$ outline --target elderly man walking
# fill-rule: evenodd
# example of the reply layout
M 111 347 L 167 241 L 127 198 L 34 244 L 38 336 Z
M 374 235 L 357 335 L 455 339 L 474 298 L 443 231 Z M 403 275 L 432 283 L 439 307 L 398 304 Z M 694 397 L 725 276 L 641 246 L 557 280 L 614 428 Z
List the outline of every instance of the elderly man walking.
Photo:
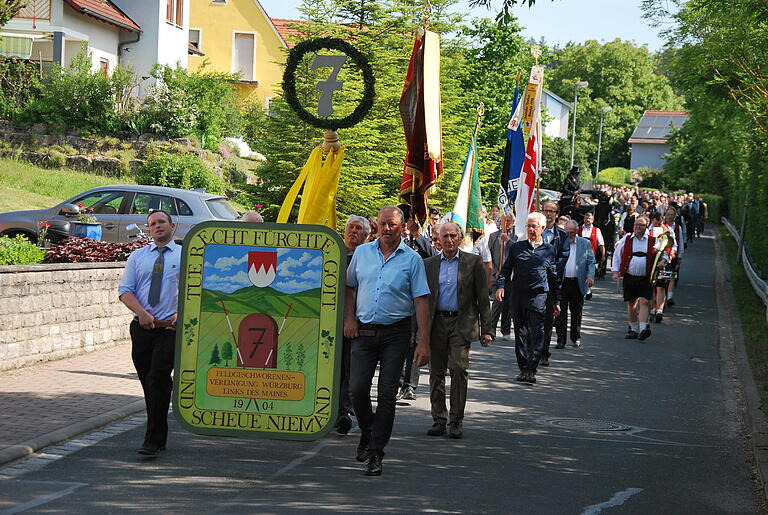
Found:
M 516 377 L 516 381 L 536 384 L 535 374 L 543 351 L 545 318 L 548 314 L 547 305 L 548 296 L 552 295 L 552 316 L 557 317 L 560 312 L 560 288 L 556 268 L 556 254 L 552 245 L 544 242 L 542 234 L 546 226 L 546 217 L 540 213 L 532 213 L 528 216 L 526 228 L 527 239 L 515 242 L 512 246 L 503 266 L 497 286 L 496 299 L 502 302 L 505 295 L 504 287 L 511 275 L 513 296 L 512 309 L 515 337 L 515 348 L 520 374 Z
M 396 397 L 400 376 L 409 347 L 414 309 L 419 329 L 419 342 L 415 350 L 414 361 L 418 367 L 428 362 L 430 353 L 428 296 L 430 292 L 426 279 L 424 265 L 420 256 L 401 240 L 404 224 L 403 212 L 395 206 L 385 206 L 378 214 L 379 237 L 375 241 L 361 245 L 356 250 L 347 270 L 347 285 L 345 303 L 344 337 L 352 339 L 350 382 L 352 402 L 361 432 L 356 456 L 358 461 L 367 461 L 366 475 L 381 476 L 384 450 L 391 436 L 394 421 Z M 376 413 L 373 412 L 370 394 L 372 380 L 378 364 L 379 370 Z
M 493 339 L 486 273 L 480 256 L 460 251 L 458 247 L 462 237 L 462 230 L 454 221 L 440 225 L 439 233 L 442 249 L 440 254 L 424 260 L 430 292 L 430 313 L 433 317 L 430 339 L 431 352 L 430 371 L 430 396 L 433 425 L 426 433 L 431 436 L 439 436 L 445 434 L 450 415 L 450 438 L 459 438 L 463 437 L 463 421 L 467 395 L 470 342 L 480 340 L 483 347 L 488 347 Z M 451 377 L 450 414 L 446 408 L 445 374 L 449 368 Z
M 585 296 L 594 283 L 596 261 L 589 239 L 577 236 L 578 224 L 570 219 L 564 226 L 569 235 L 570 251 L 565 267 L 563 282 L 561 288 L 561 311 L 554 323 L 557 335 L 557 343 L 556 348 L 563 349 L 567 340 L 567 324 L 568 314 L 570 310 L 571 320 L 570 338 L 573 347 L 581 347 L 581 323 Z
M 337 417 L 335 428 L 339 434 L 347 434 L 353 425 L 350 415 L 354 413 L 351 399 L 349 379 L 350 379 L 351 339 L 343 337 L 339 411 Z M 364 216 L 351 215 L 346 223 L 344 233 L 344 240 L 347 256 L 347 267 L 350 264 L 356 248 L 365 242 L 370 231 L 370 224 Z

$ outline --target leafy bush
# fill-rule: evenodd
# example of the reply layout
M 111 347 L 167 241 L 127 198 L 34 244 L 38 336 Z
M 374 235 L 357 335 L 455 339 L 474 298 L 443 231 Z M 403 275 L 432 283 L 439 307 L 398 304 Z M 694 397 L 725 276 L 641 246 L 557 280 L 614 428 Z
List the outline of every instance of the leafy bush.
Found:
M 131 119 L 134 126 L 130 129 L 135 132 L 140 128 L 144 130 L 144 124 L 148 123 L 148 129 L 159 135 L 171 138 L 181 137 L 193 133 L 198 113 L 197 108 L 192 101 L 192 97 L 187 91 L 176 88 L 170 88 L 164 83 L 158 83 L 148 89 L 147 95 L 139 113 Z
M 19 117 L 27 103 L 37 95 L 40 84 L 39 69 L 33 62 L 25 60 L 0 57 L 0 118 L 18 121 Z
M 45 261 L 49 263 L 101 262 L 126 261 L 131 252 L 146 245 L 148 240 L 139 240 L 127 243 L 97 241 L 89 238 L 82 238 L 70 237 L 61 241 L 59 246 L 49 250 L 45 256 Z
M 630 170 L 622 167 L 613 167 L 611 168 L 607 168 L 600 171 L 597 178 L 599 182 L 600 182 L 616 186 L 631 184 L 632 176 Z
M 187 153 L 180 153 L 174 154 L 164 153 L 146 156 L 146 161 L 137 174 L 137 183 L 142 184 L 171 187 L 185 189 L 204 188 L 207 192 L 223 194 L 227 184 L 213 172 L 206 167 L 195 154 Z
M 0 237 L 0 265 L 21 265 L 42 263 L 46 255 L 45 251 L 39 248 L 24 235 L 17 235 L 13 237 L 4 236 Z
M 162 85 L 156 88 L 157 96 L 154 100 L 161 99 L 160 105 L 152 105 L 154 116 L 168 115 L 178 108 L 178 119 L 175 125 L 170 123 L 162 124 L 155 122 L 152 127 L 157 133 L 169 137 L 187 136 L 193 134 L 199 138 L 203 147 L 215 151 L 219 140 L 225 136 L 238 134 L 242 123 L 240 113 L 236 105 L 236 88 L 232 83 L 233 75 L 224 73 L 200 71 L 190 74 L 187 70 L 180 67 L 173 68 L 157 65 L 152 72 L 152 76 L 159 80 Z
M 58 150 L 51 148 L 48 152 L 48 161 L 47 166 L 54 168 L 62 168 L 66 166 L 66 155 Z
M 63 132 L 71 126 L 85 133 L 102 134 L 117 130 L 120 126 L 115 104 L 115 85 L 112 78 L 93 68 L 86 45 L 73 59 L 68 69 L 55 65 L 50 73 L 45 84 L 40 90 L 40 95 L 28 104 L 21 117 L 25 121 L 32 123 L 44 123 L 56 131 Z
M 642 188 L 646 188 L 667 189 L 670 185 L 669 177 L 665 175 L 663 171 L 646 167 L 643 167 L 636 170 L 641 179 L 639 186 Z

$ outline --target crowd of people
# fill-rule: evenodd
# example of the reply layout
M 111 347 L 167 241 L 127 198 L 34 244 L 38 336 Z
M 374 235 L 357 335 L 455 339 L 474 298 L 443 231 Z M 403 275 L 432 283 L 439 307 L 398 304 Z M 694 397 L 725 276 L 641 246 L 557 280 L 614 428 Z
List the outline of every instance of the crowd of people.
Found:
M 622 277 L 629 325 L 625 338 L 645 341 L 651 336 L 651 323 L 662 323 L 665 310 L 672 305 L 686 246 L 702 233 L 707 204 L 693 195 L 607 187 L 596 190 L 567 192 L 560 201 L 546 200 L 526 218 L 525 233 L 517 238 L 514 217 L 494 207 L 487 213 L 483 211 L 484 229 L 475 242 L 466 237 L 459 225 L 432 208 L 424 224 L 410 216 L 407 206 L 384 206 L 376 217 L 351 215 L 345 225 L 344 238 L 348 259 L 346 282 L 339 410 L 335 425 L 336 432 L 346 435 L 353 426 L 353 415 L 361 431 L 355 458 L 366 463 L 365 475 L 381 475 L 384 450 L 392 434 L 397 399 L 415 399 L 421 367 L 429 364 L 429 393 L 432 421 L 426 435 L 462 438 L 468 387 L 469 354 L 473 341 L 486 348 L 497 338 L 514 342 L 519 373 L 514 380 L 529 385 L 536 384 L 540 367 L 550 366 L 552 331 L 556 333 L 555 349 L 582 346 L 582 323 L 585 301 L 591 299 L 595 279 L 610 265 L 615 281 Z M 146 219 L 153 243 L 130 254 L 119 289 L 119 298 L 135 315 L 130 328 L 133 361 L 144 391 L 148 415 L 147 430 L 139 454 L 154 455 L 165 450 L 168 430 L 167 414 L 171 396 L 178 281 L 181 249 L 172 239 L 175 225 L 166 211 L 152 211 Z M 378 368 L 376 409 L 371 402 L 371 387 Z M 261 215 L 252 211 L 243 218 L 247 222 L 263 222 Z M 446 396 L 446 376 L 450 376 L 450 395 Z
M 350 400 L 341 406 L 335 430 L 346 435 L 356 415 L 360 433 L 356 459 L 366 463 L 366 475 L 381 475 L 385 447 L 391 436 L 397 399 L 416 399 L 421 366 L 428 364 L 432 425 L 425 431 L 428 436 L 464 437 L 463 421 L 467 395 L 470 346 L 474 341 L 487 348 L 495 338 L 514 342 L 519 373 L 514 379 L 523 384 L 535 385 L 540 367 L 550 366 L 552 333 L 555 349 L 582 347 L 582 323 L 585 301 L 591 299 L 594 283 L 610 266 L 615 280 L 622 280 L 629 324 L 625 338 L 644 342 L 651 336 L 651 323 L 662 323 L 664 309 L 674 304 L 674 292 L 686 246 L 702 233 L 707 204 L 693 195 L 625 188 L 603 187 L 570 195 L 567 202 L 548 200 L 527 217 L 525 235 L 517 240 L 514 215 L 503 215 L 495 205 L 487 215 L 484 209 L 485 231 L 469 247 L 459 248 L 468 242 L 459 225 L 432 208 L 424 226 L 409 216 L 408 206 L 387 206 L 380 211 L 378 218 L 351 216 L 343 233 L 349 256 L 344 331 L 345 372 L 350 376 L 341 396 Z M 371 388 L 377 364 L 379 368 L 376 411 L 372 409 Z M 446 375 L 450 376 L 450 396 L 446 406 Z

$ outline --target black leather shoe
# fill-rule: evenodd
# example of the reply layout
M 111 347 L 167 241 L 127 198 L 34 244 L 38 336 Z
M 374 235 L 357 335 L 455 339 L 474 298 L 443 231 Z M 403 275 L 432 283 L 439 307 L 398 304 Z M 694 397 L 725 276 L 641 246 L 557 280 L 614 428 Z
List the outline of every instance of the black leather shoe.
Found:
M 659 312 L 657 312 L 655 316 L 655 322 L 657 323 L 661 323 L 663 319 L 663 313 Z
M 463 428 L 461 422 L 452 422 L 448 434 L 449 438 L 455 439 L 459 439 L 463 437 Z
M 348 434 L 352 426 L 352 422 L 349 415 L 345 414 L 340 417 L 339 418 L 336 423 L 336 430 L 338 434 L 343 435 Z
M 633 330 L 629 330 L 625 336 L 625 339 L 637 339 L 638 337 L 638 333 Z
M 365 476 L 380 476 L 382 473 L 382 458 L 377 455 L 372 455 L 368 460 L 365 472 Z
M 555 349 L 564 349 L 566 345 L 565 345 L 564 341 L 563 343 L 558 343 L 555 345 Z
M 429 436 L 440 436 L 446 433 L 446 424 L 439 422 L 435 422 L 430 429 L 427 430 L 426 434 Z
M 520 382 L 524 382 L 525 380 L 526 373 L 525 372 L 521 372 L 515 379 L 515 381 Z
M 668 300 L 667 298 L 667 306 L 670 307 L 674 306 L 675 304 L 675 302 L 673 298 L 669 298 Z
M 639 334 L 637 338 L 638 340 L 642 341 L 646 340 L 651 334 L 651 331 L 649 327 L 644 328 Z
M 548 358 L 541 358 L 539 364 L 541 366 L 549 366 L 549 363 Z
M 357 461 L 361 462 L 365 462 L 368 457 L 368 448 L 370 444 L 372 436 L 371 433 L 361 433 L 360 440 L 356 452 L 356 457 Z
M 530 371 L 526 373 L 525 377 L 524 382 L 528 384 L 535 384 L 536 382 L 535 373 L 531 371 Z
M 166 450 L 166 445 L 162 445 L 147 443 L 142 445 L 142 446 L 137 452 L 138 454 L 143 455 L 152 456 L 157 455 L 162 452 Z

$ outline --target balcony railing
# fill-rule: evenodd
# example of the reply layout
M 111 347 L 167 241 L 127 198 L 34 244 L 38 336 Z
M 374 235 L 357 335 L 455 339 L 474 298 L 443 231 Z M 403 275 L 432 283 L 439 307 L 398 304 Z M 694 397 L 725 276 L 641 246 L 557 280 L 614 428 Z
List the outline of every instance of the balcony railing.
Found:
M 22 19 L 43 20 L 50 21 L 51 15 L 51 0 L 28 0 L 27 4 L 20 10 L 14 18 L 17 19 Z

